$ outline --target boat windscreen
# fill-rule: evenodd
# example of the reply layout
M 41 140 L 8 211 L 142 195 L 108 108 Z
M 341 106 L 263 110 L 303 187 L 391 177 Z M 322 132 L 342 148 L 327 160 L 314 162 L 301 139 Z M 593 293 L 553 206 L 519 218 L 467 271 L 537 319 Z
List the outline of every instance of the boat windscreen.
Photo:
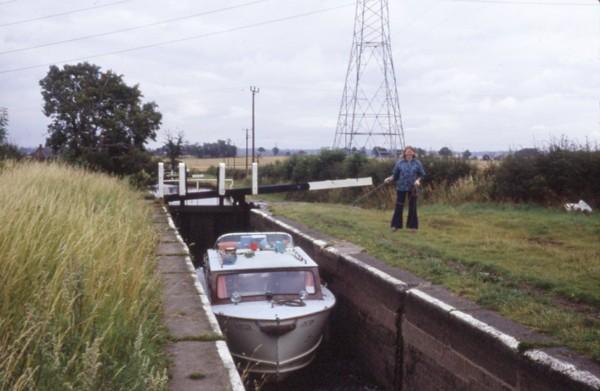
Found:
M 309 294 L 316 294 L 315 282 L 315 278 L 312 271 L 300 270 L 294 271 L 285 271 L 251 272 L 227 274 L 218 276 L 217 281 L 217 297 L 220 299 L 228 299 L 235 291 L 242 296 L 279 295 L 296 295 L 303 291 Z
M 253 243 L 257 249 L 264 250 L 274 250 L 280 247 L 287 248 L 293 247 L 293 240 L 290 234 L 277 232 L 275 233 L 245 233 L 227 234 L 220 237 L 216 243 L 216 248 L 221 249 L 229 248 L 244 249 L 248 249 L 253 247 Z

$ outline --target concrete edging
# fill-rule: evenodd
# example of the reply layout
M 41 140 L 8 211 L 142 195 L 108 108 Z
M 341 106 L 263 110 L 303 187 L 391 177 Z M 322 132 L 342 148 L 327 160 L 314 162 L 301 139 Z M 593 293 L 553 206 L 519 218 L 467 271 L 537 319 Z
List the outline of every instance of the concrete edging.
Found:
M 215 316 L 211 309 L 207 294 L 202 286 L 197 280 L 196 273 L 191 258 L 191 254 L 189 248 L 181 236 L 166 206 L 162 205 L 161 207 L 167 218 L 168 225 L 172 228 L 179 243 L 183 247 L 185 254 L 185 263 L 190 276 L 193 280 L 197 294 L 200 299 L 202 308 L 208 319 L 211 329 L 216 334 L 223 335 Z M 246 391 L 229 350 L 225 341 L 215 341 L 215 346 L 223 365 L 227 372 L 232 391 Z

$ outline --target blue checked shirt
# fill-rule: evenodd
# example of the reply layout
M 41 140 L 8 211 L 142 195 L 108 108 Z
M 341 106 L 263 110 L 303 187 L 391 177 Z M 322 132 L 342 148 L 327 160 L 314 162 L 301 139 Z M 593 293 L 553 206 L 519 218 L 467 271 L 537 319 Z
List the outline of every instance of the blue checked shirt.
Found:
M 399 191 L 410 191 L 412 188 L 416 180 L 425 177 L 425 172 L 422 164 L 418 159 L 406 160 L 402 159 L 402 160 L 397 161 L 392 172 L 392 175 L 396 184 L 396 189 Z

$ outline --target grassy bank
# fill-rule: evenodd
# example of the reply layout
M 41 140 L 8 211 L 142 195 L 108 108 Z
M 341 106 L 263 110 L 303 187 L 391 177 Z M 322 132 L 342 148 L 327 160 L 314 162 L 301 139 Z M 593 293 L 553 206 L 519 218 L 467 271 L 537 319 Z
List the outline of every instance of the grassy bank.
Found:
M 166 390 L 166 364 L 161 345 L 165 335 L 161 325 L 160 287 L 154 273 L 156 234 L 153 230 L 151 210 L 143 204 L 140 194 L 131 191 L 125 183 L 106 176 L 57 165 L 28 164 L 3 167 L 0 172 L 0 320 L 0 389 L 23 390 Z
M 369 210 L 332 204 L 274 203 L 273 208 L 275 214 L 291 218 L 330 235 L 350 241 L 363 247 L 372 255 L 390 264 L 410 271 L 434 283 L 444 285 L 453 291 L 532 328 L 555 337 L 561 343 L 600 361 L 600 232 L 600 215 L 585 216 L 537 207 L 483 204 L 465 204 L 461 206 L 435 205 L 424 206 L 420 211 L 421 230 L 415 235 L 405 231 L 391 232 L 389 228 L 390 211 Z

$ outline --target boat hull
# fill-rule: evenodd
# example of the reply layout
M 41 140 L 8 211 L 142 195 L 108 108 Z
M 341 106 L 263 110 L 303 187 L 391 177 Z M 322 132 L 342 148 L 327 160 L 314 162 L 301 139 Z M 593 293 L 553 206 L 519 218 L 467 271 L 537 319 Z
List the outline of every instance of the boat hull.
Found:
M 287 375 L 310 364 L 323 340 L 323 332 L 329 316 L 330 308 L 316 313 L 307 314 L 294 318 L 261 320 L 257 319 L 245 319 L 222 315 L 216 315 L 225 336 L 232 355 L 238 363 L 240 370 L 256 374 L 263 374 L 280 381 Z

